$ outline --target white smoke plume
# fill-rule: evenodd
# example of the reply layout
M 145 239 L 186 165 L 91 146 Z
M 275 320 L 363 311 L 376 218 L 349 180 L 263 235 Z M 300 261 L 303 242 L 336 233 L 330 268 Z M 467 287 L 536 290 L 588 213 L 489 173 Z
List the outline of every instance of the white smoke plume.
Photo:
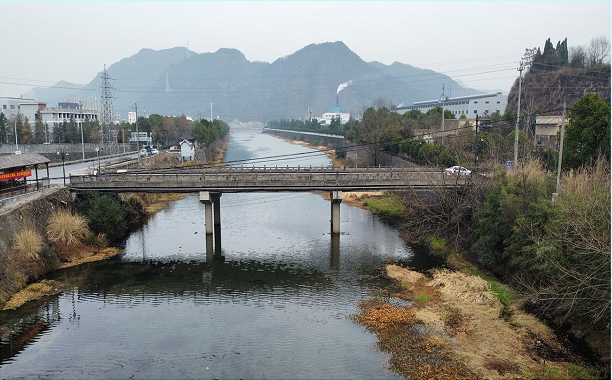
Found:
M 340 84 L 337 90 L 337 94 L 345 88 L 349 86 L 348 85 L 353 81 L 351 80 L 347 81 L 349 82 L 345 82 L 341 84 Z

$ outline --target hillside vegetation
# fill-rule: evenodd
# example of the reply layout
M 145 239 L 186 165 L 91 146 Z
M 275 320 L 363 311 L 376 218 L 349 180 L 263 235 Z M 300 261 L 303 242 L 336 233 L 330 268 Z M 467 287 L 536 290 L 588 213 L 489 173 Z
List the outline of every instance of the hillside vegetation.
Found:
M 597 93 L 603 101 L 609 104 L 611 92 L 610 41 L 604 37 L 592 39 L 590 45 L 585 47 L 580 46 L 567 49 L 567 39 L 558 42 L 555 49 L 549 38 L 546 42 L 542 52 L 540 48 L 528 50 L 526 57 L 528 67 L 524 75 L 521 91 L 521 113 L 527 115 L 536 114 L 561 115 L 563 101 L 566 101 L 568 109 L 586 93 Z M 518 92 L 518 77 L 508 95 L 507 110 L 517 110 Z

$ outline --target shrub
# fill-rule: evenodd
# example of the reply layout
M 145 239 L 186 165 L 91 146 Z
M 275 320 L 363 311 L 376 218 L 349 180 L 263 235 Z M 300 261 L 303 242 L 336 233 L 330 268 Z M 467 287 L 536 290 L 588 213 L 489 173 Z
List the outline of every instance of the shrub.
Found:
M 60 211 L 50 217 L 46 231 L 49 241 L 53 243 L 56 247 L 69 248 L 81 245 L 89 232 L 86 219 L 79 215 L 74 215 L 67 211 Z
M 124 238 L 127 234 L 128 230 L 128 219 L 130 210 L 127 204 L 110 195 L 102 195 L 96 192 L 92 192 L 85 195 L 85 199 L 79 204 L 79 208 L 88 220 L 90 229 L 97 234 L 103 234 L 110 243 L 117 242 Z
M 104 248 L 108 246 L 108 243 L 104 234 L 100 233 L 101 234 L 96 234 L 92 232 L 90 232 L 87 236 L 85 240 L 86 244 L 93 247 L 100 248 Z
M 25 228 L 20 231 L 14 234 L 12 242 L 12 247 L 17 253 L 23 257 L 30 259 L 37 259 L 43 246 L 43 238 L 33 229 L 29 228 Z

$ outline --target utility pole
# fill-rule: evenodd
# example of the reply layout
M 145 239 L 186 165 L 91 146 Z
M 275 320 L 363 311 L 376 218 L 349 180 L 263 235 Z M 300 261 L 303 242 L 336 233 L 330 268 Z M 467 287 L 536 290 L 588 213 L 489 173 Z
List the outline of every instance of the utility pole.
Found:
M 516 168 L 518 164 L 518 150 L 519 130 L 520 110 L 521 90 L 522 76 L 522 72 L 524 69 L 523 61 L 521 59 L 518 70 L 520 74 L 519 77 L 519 83 L 518 102 L 517 119 L 515 128 L 514 145 L 514 167 Z
M 213 119 L 212 104 L 211 102 L 210 104 L 211 108 L 210 113 L 210 120 L 212 124 Z
M 83 133 L 83 128 L 82 111 L 82 107 L 79 101 L 79 109 L 78 120 L 80 120 L 81 133 L 82 145 L 82 159 L 85 160 L 84 138 Z
M 448 97 L 445 96 L 445 91 L 444 93 L 445 87 L 443 84 L 442 101 L 441 99 L 442 105 L 442 137 L 441 142 L 443 146 L 444 142 L 444 137 L 445 133 L 444 122 L 444 104 L 446 99 L 447 101 Z
M 134 108 L 136 116 L 135 118 L 136 130 L 137 149 L 138 163 L 138 167 L 140 167 L 140 152 L 139 137 L 139 133 L 137 121 L 138 120 L 137 111 L 137 103 L 135 103 L 135 107 Z
M 560 191 L 560 182 L 562 163 L 563 148 L 564 140 L 565 121 L 566 109 L 566 102 L 564 99 L 563 106 L 563 113 L 561 125 L 559 157 L 557 173 L 556 192 L 553 196 L 553 204 L 554 204 L 558 195 Z
M 476 115 L 476 127 L 475 132 L 476 130 L 475 139 L 475 155 L 474 160 L 475 158 L 474 164 L 475 162 L 475 166 L 477 169 L 477 160 L 478 154 L 477 156 L 478 148 L 478 115 Z

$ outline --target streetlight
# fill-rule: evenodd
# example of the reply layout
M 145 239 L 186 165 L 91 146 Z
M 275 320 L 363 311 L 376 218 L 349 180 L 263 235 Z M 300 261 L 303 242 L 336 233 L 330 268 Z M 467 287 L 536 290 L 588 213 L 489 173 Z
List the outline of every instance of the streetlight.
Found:
M 65 166 L 65 157 L 69 154 L 66 148 L 59 148 L 57 152 L 57 155 L 61 155 L 62 160 L 63 172 L 63 183 L 65 187 L 66 185 Z
M 101 148 L 97 147 L 95 148 L 98 159 L 99 164 L 99 168 L 97 173 L 99 176 L 100 172 L 100 165 L 101 167 L 100 160 L 100 149 Z M 95 167 L 95 162 L 94 164 L 94 169 Z
M 77 116 L 77 122 L 79 122 L 80 120 L 82 147 L 82 159 L 85 160 L 85 152 L 84 143 L 83 128 L 82 109 L 82 105 L 80 104 L 79 103 L 78 108 L 79 112 Z

